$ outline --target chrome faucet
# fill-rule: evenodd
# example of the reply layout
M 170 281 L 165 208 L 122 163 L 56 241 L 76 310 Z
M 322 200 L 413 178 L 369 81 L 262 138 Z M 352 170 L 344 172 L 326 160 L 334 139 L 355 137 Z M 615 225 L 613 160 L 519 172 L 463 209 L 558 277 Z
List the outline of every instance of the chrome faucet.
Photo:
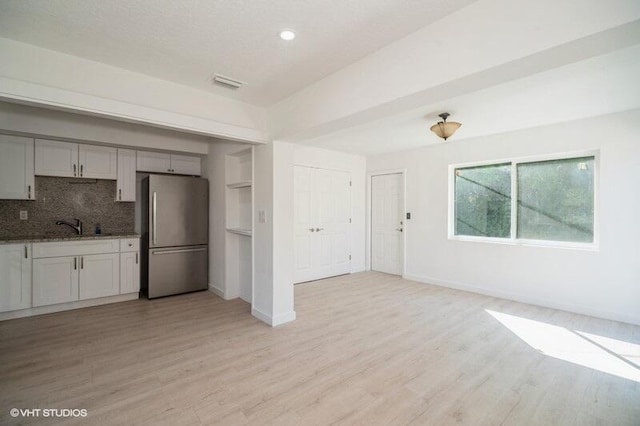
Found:
M 78 235 L 82 235 L 82 223 L 80 219 L 75 218 L 72 220 L 76 220 L 76 224 L 75 225 L 69 222 L 60 220 L 56 222 L 56 225 L 64 225 L 68 226 L 72 228 L 76 231 Z

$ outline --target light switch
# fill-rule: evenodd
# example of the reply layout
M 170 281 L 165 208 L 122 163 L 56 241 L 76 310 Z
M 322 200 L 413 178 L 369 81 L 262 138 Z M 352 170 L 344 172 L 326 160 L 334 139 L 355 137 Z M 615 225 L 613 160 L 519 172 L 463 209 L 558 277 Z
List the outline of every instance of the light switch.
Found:
M 20 220 L 27 220 L 28 218 L 28 212 L 25 210 L 21 210 L 19 214 Z
M 264 210 L 259 210 L 258 213 L 258 222 L 261 223 L 266 223 L 267 221 L 266 215 L 266 211 Z

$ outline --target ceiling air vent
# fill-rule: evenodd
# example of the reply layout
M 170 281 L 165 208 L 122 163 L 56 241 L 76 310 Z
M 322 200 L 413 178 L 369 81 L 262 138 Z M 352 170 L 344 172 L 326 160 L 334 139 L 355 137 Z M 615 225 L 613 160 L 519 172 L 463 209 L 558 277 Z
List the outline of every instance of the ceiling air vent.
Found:
M 213 82 L 216 84 L 229 88 L 234 89 L 234 90 L 239 88 L 242 87 L 245 83 L 241 81 L 235 80 L 218 74 L 214 74 Z

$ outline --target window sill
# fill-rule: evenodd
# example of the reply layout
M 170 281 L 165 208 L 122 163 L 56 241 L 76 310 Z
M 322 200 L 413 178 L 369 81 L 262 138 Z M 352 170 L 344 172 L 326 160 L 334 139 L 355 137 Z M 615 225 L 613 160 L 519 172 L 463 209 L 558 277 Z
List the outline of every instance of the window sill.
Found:
M 470 242 L 496 244 L 515 246 L 548 248 L 554 248 L 596 252 L 599 251 L 599 245 L 595 243 L 578 243 L 540 240 L 511 239 L 499 238 L 476 237 L 470 236 L 454 236 L 450 235 L 448 239 L 452 241 Z

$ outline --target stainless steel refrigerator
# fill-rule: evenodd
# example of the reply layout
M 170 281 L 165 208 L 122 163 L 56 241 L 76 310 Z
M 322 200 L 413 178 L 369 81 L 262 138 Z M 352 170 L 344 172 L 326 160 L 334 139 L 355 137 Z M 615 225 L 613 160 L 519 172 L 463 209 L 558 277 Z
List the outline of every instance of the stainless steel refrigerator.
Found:
M 142 180 L 142 278 L 141 287 L 150 299 L 165 296 L 208 289 L 208 183 L 207 179 L 183 176 L 151 175 Z

